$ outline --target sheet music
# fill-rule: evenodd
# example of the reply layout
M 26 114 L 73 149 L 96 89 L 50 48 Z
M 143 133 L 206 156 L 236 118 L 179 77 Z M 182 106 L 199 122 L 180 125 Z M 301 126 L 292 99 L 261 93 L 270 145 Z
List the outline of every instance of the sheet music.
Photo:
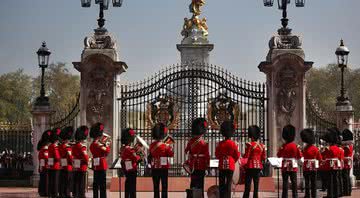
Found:
M 219 164 L 219 160 L 217 159 L 213 159 L 211 160 L 210 161 L 210 165 L 209 163 L 210 168 L 218 168 Z
M 271 166 L 272 166 L 276 168 L 280 168 L 282 163 L 282 158 L 273 157 L 269 157 L 268 160 L 270 162 Z

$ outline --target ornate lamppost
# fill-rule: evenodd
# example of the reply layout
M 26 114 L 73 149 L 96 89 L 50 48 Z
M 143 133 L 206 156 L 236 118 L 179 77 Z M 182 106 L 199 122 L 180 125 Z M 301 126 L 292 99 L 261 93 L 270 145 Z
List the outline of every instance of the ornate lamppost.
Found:
M 35 105 L 40 106 L 49 106 L 49 98 L 45 96 L 45 87 L 44 78 L 45 70 L 48 66 L 49 61 L 49 57 L 51 53 L 49 49 L 46 46 L 46 42 L 43 42 L 41 47 L 40 47 L 36 53 L 37 53 L 38 57 L 38 63 L 42 73 L 41 74 L 41 86 L 40 95 L 36 100 Z
M 349 106 L 352 110 L 351 104 L 348 97 L 347 98 L 346 90 L 344 84 L 344 71 L 347 66 L 348 62 L 348 56 L 350 52 L 349 50 L 344 44 L 343 40 L 341 38 L 340 45 L 336 50 L 335 53 L 337 57 L 337 60 L 338 66 L 341 70 L 341 83 L 340 96 L 337 97 L 337 101 L 336 105 L 337 107 L 344 106 Z
M 291 31 L 291 29 L 287 28 L 288 23 L 289 19 L 287 17 L 287 7 L 289 3 L 290 5 L 290 0 L 277 0 L 278 4 L 278 7 L 281 11 L 282 9 L 282 17 L 281 22 L 283 27 L 280 29 L 282 30 L 284 34 L 289 34 Z M 295 0 L 295 3 L 296 7 L 304 7 L 305 5 L 305 0 Z M 272 7 L 273 6 L 274 0 L 263 0 L 264 4 L 264 6 L 268 7 Z

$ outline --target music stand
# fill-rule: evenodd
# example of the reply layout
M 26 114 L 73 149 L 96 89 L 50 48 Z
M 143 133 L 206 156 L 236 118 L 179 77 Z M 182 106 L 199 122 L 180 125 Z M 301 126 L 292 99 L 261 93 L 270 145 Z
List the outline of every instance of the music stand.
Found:
M 279 176 L 280 176 L 279 172 L 280 168 L 281 170 L 282 158 L 273 157 L 269 157 L 268 160 L 273 168 L 277 170 L 277 188 L 278 188 L 277 190 L 278 198 L 280 197 L 280 187 L 279 182 L 280 184 L 280 180 Z
M 110 169 L 115 170 L 117 170 L 118 175 L 119 179 L 119 196 L 120 198 L 122 197 L 121 192 L 121 175 L 122 173 L 121 160 L 120 158 L 117 158 L 112 164 L 110 168 Z

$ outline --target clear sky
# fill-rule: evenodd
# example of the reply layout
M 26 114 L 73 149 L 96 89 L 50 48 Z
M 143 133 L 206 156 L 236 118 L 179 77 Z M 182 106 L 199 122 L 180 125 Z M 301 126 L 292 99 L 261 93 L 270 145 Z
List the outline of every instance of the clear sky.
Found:
M 35 53 L 44 39 L 52 51 L 51 62 L 66 62 L 72 67 L 71 62 L 80 60 L 84 37 L 92 33 L 93 29 L 97 27 L 98 6 L 93 4 L 91 8 L 82 8 L 79 0 L 0 0 L 0 73 L 14 71 L 18 68 L 24 68 L 27 73 L 34 75 L 40 72 L 37 65 L 37 58 Z M 181 31 L 184 17 L 192 17 L 187 8 L 191 0 L 124 0 L 123 8 L 111 8 L 105 12 L 106 23 L 105 27 L 117 38 L 121 60 L 126 62 L 129 68 L 123 77 L 131 81 L 140 80 L 165 66 L 180 62 L 179 52 L 175 49 L 177 44 L 181 42 Z M 259 63 L 265 59 L 268 49 L 268 41 L 280 26 L 281 11 L 275 7 L 269 8 L 263 6 L 263 0 L 206 0 L 207 4 L 203 8 L 203 16 L 207 17 L 209 29 L 209 40 L 216 46 L 211 54 L 211 63 L 224 67 L 240 77 L 250 80 L 264 80 L 264 74 L 260 73 L 257 67 Z M 315 67 L 323 66 L 336 60 L 334 52 L 342 37 L 350 50 L 349 62 L 353 68 L 360 68 L 360 0 L 307 0 L 304 8 L 296 8 L 292 0 L 288 13 L 289 27 L 296 33 L 302 36 L 306 59 L 315 62 Z

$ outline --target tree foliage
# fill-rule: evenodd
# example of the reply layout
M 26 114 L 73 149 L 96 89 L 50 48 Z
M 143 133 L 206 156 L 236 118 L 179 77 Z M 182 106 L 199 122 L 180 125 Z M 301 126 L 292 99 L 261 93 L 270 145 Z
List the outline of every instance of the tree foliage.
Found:
M 330 64 L 325 67 L 317 68 L 313 68 L 308 72 L 306 77 L 307 83 L 307 91 L 310 92 L 312 97 L 317 103 L 322 110 L 326 112 L 331 112 L 335 111 L 336 107 L 336 98 L 340 95 L 341 79 L 341 72 L 336 64 Z M 348 96 L 352 104 L 355 111 L 355 119 L 359 119 L 360 115 L 360 69 L 356 69 L 354 70 L 350 69 L 346 69 L 344 73 L 345 84 L 344 84 L 347 91 Z

